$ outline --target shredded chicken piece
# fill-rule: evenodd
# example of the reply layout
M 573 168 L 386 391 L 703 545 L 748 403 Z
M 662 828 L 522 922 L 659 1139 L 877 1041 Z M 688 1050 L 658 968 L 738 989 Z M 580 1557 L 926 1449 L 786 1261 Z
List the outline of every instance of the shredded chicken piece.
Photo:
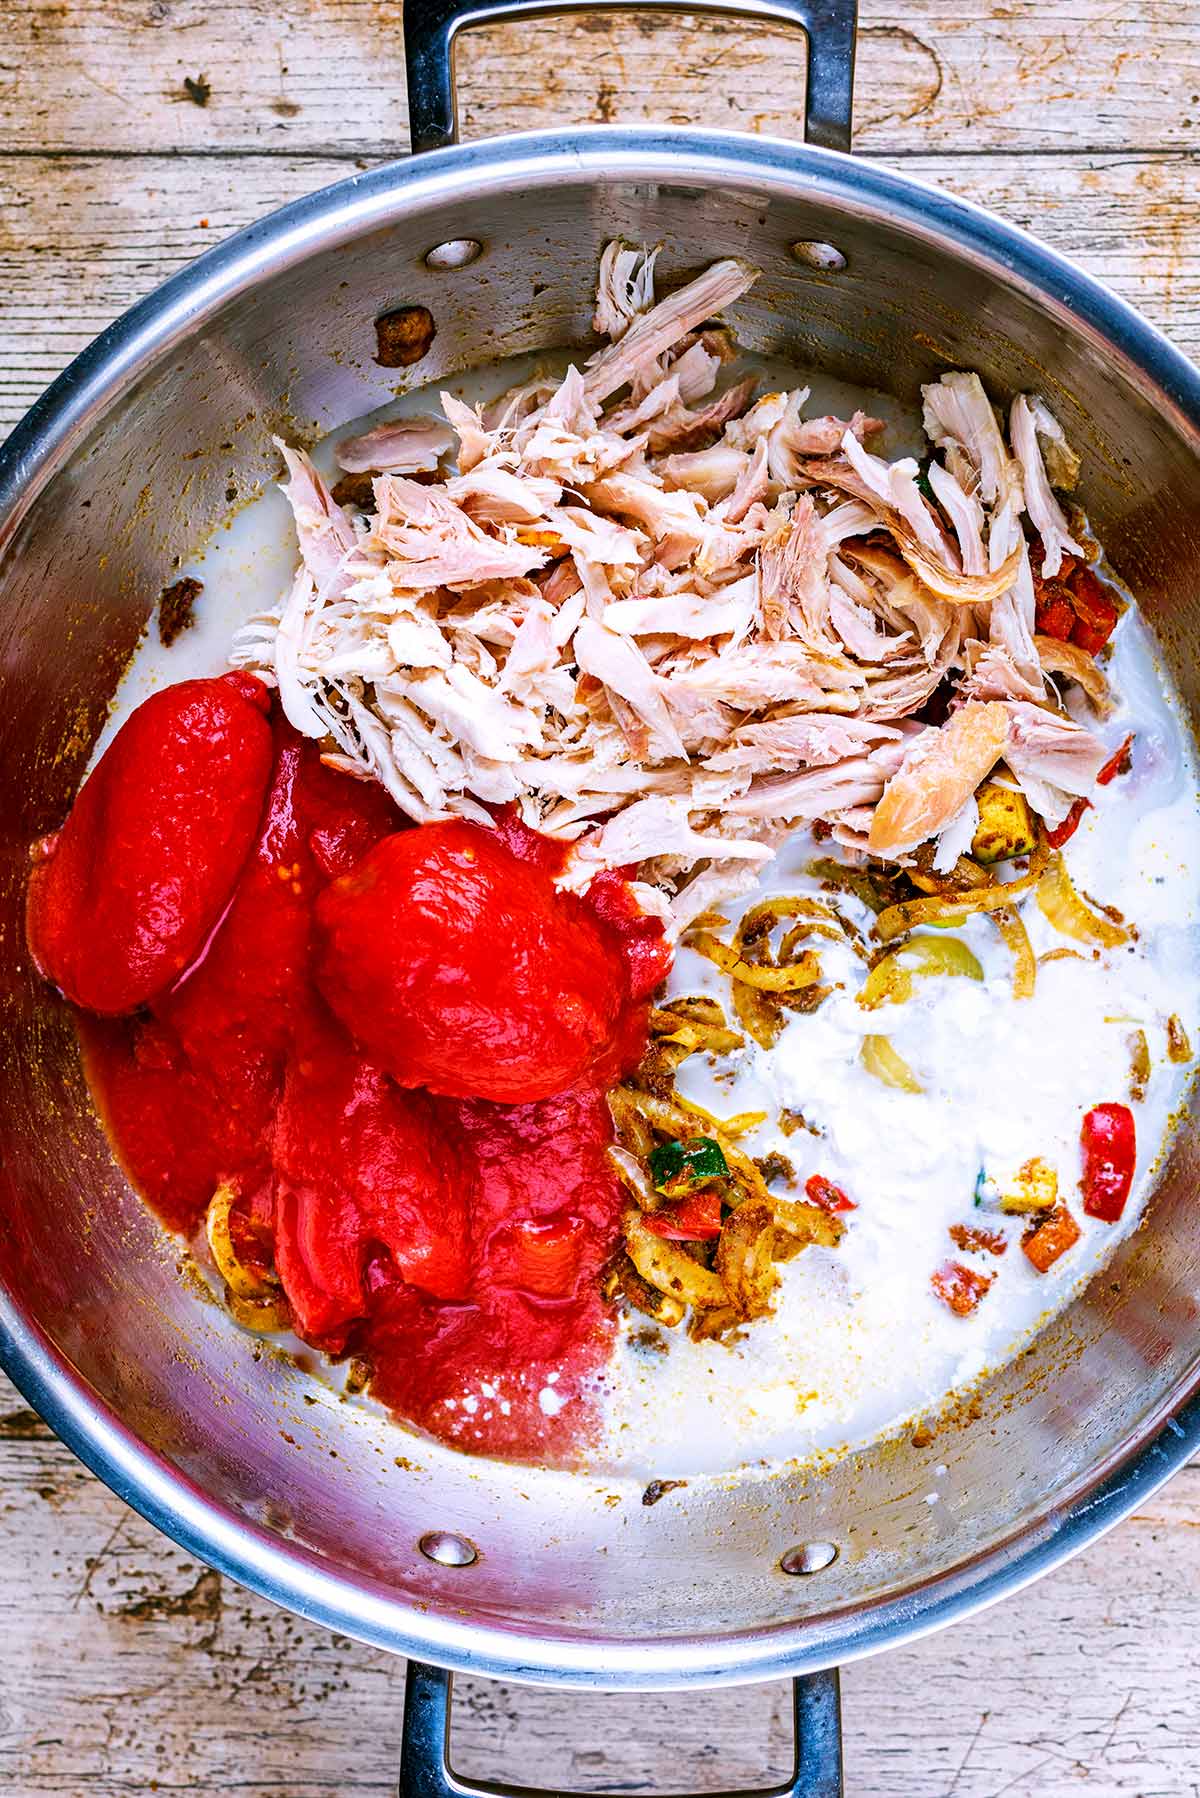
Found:
M 283 456 L 289 479 L 281 488 L 293 512 L 302 558 L 319 595 L 335 599 L 348 584 L 347 563 L 359 540 L 355 527 L 346 513 L 335 501 L 305 452 L 292 449 L 276 437 L 273 441 Z
M 1042 402 L 1019 394 L 1013 402 L 1010 424 L 1010 433 L 1014 450 L 1021 463 L 1026 501 L 1030 518 L 1041 537 L 1044 549 L 1043 574 L 1051 578 L 1060 572 L 1064 552 L 1083 556 L 1083 549 L 1070 535 L 1066 519 L 1054 496 L 1043 458 L 1041 443 L 1046 438 L 1054 445 L 1056 467 L 1062 464 L 1061 432 Z M 1057 435 L 1048 434 L 1047 421 Z
M 610 397 L 644 371 L 688 333 L 741 296 L 757 278 L 758 271 L 746 263 L 731 258 L 714 263 L 703 274 L 635 319 L 621 337 L 591 359 L 583 384 L 587 397 L 600 402 Z
M 926 730 L 912 742 L 898 771 L 888 783 L 871 823 L 869 841 L 873 853 L 894 857 L 910 852 L 923 842 L 947 829 L 971 801 L 976 788 L 1004 753 L 1009 733 L 1009 715 L 1000 703 L 967 702 L 941 729 Z
M 453 448 L 456 439 L 448 421 L 425 415 L 416 415 L 380 425 L 360 436 L 339 441 L 335 452 L 339 466 L 348 473 L 393 473 L 407 474 L 436 471 L 440 458 Z
M 596 306 L 592 324 L 593 331 L 615 342 L 621 338 L 635 318 L 649 310 L 654 301 L 654 266 L 662 246 L 649 251 L 614 239 L 606 248 L 601 259 Z
M 921 481 L 917 460 L 877 454 L 878 419 L 805 416 L 807 388 L 755 395 L 753 374 L 722 380 L 735 347 L 714 316 L 748 291 L 757 272 L 730 258 L 659 299 L 654 286 L 661 252 L 613 242 L 602 259 L 594 325 L 608 343 L 557 379 L 539 373 L 481 409 L 443 392 L 442 419 L 410 415 L 338 444 L 344 469 L 374 474 L 375 513 L 360 519 L 341 510 L 305 453 L 282 446 L 301 561 L 286 595 L 239 632 L 232 659 L 278 687 L 285 714 L 335 768 L 381 782 L 411 818 L 491 818 L 490 807 L 513 802 L 526 822 L 574 846 L 564 880 L 580 888 L 602 867 L 641 865 L 646 903 L 675 928 L 743 889 L 796 822 L 820 820 L 849 848 L 901 858 L 932 837 L 943 868 L 971 841 L 976 784 L 1002 758 L 1035 808 L 1052 824 L 1091 789 L 1106 753 L 1094 735 L 1060 711 L 1051 675 L 1069 675 L 1101 707 L 1105 677 L 1083 650 L 1034 634 L 1035 593 L 1022 516 L 1042 538 L 1048 576 L 1076 549 L 1052 488 L 1072 486 L 1079 463 L 1041 399 L 1017 398 L 1007 434 L 977 375 L 952 371 L 924 389 L 924 424 L 937 456 Z M 936 692 L 949 720 L 935 729 L 916 718 Z
M 1107 747 L 1085 727 L 1065 715 L 1027 703 L 1019 702 L 1008 704 L 1009 726 L 1004 758 L 1031 804 L 1052 824 L 1060 823 L 1070 809 L 1073 798 L 1092 796 L 1098 775 L 1109 755 Z

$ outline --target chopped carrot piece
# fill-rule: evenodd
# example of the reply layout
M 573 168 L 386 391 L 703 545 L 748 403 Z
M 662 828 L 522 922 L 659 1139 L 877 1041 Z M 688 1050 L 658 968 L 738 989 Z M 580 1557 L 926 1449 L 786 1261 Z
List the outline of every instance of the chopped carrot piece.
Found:
M 950 1260 L 932 1275 L 931 1284 L 936 1295 L 958 1316 L 965 1317 L 973 1313 L 993 1282 L 994 1275 L 976 1270 Z
M 1024 1253 L 1039 1273 L 1044 1273 L 1080 1239 L 1080 1228 L 1066 1205 L 1059 1203 L 1049 1216 L 1025 1237 L 1022 1245 Z

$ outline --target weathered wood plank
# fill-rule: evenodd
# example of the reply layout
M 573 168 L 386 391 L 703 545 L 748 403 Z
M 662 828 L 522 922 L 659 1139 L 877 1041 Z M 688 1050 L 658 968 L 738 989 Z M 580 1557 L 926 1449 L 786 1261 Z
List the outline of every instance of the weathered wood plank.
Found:
M 407 147 L 400 0 L 0 0 L 0 432 L 103 324 L 210 243 L 281 202 Z M 402 1692 L 401 1664 L 290 1618 L 206 1571 L 137 1519 L 81 1468 L 0 1380 L 0 1789 L 24 1798 L 119 1798 L 155 1790 L 259 1798 L 315 1798 L 394 1791 Z M 1197 177 L 1200 0 L 958 0 L 863 0 L 856 144 L 993 207 L 1079 259 L 1200 356 L 1200 181 Z M 1099 1546 L 1010 1603 L 927 1643 L 848 1670 L 845 1682 L 850 1791 L 880 1798 L 1197 1798 L 1200 1738 L 1193 1700 L 1200 1668 L 1200 1465 Z M 543 124 L 649 118 L 795 135 L 803 97 L 803 51 L 784 33 L 717 22 L 630 15 L 496 28 L 465 39 L 458 67 L 466 136 Z M 462 1681 L 456 1712 L 456 1758 L 466 1771 L 587 1791 L 711 1790 L 778 1777 L 787 1763 L 786 1688 L 664 1697 L 572 1697 Z
M 21 0 L 4 0 L 0 7 L 0 101 L 6 149 L 186 152 L 204 149 L 393 155 L 407 143 L 400 0 Z M 988 148 L 1055 150 L 1104 147 L 1173 148 L 1193 143 L 1199 87 L 1194 47 L 1200 27 L 1199 0 L 1136 0 L 1124 7 L 1101 0 L 1011 1 L 863 0 L 857 108 L 859 146 L 894 152 Z M 466 128 L 474 135 L 560 122 L 644 117 L 795 135 L 802 107 L 804 52 L 793 33 L 718 20 L 675 20 L 632 13 L 498 28 L 465 39 L 459 69 Z
M 134 158 L 126 161 L 86 156 L 0 158 L 0 191 L 6 196 L 0 227 L 0 430 L 8 429 L 64 364 L 119 312 L 220 237 L 265 213 L 273 206 L 342 177 L 349 164 L 323 157 Z M 1190 251 L 1200 231 L 1200 158 L 1179 153 L 1146 156 L 1106 153 L 1020 159 L 997 155 L 906 158 L 904 168 L 975 199 L 1039 233 L 1141 308 L 1187 351 L 1200 355 L 1200 260 Z
M 289 1617 L 203 1568 L 143 1523 L 87 1474 L 0 1381 L 0 1789 L 25 1798 L 123 1798 L 131 1792 L 204 1792 L 207 1798 L 343 1798 L 394 1791 L 403 1681 L 401 1663 Z M 1009 1603 L 924 1643 L 848 1669 L 844 1678 L 849 1792 L 879 1798 L 1069 1798 L 1085 1786 L 1090 1798 L 1194 1798 L 1200 1739 L 1194 1696 L 1200 1673 L 1200 1467 L 1194 1467 L 1106 1541 Z M 725 1789 L 780 1778 L 788 1763 L 787 1690 L 781 1685 L 695 1695 L 568 1696 L 461 1680 L 456 1699 L 454 1756 L 464 1772 L 586 1792 Z

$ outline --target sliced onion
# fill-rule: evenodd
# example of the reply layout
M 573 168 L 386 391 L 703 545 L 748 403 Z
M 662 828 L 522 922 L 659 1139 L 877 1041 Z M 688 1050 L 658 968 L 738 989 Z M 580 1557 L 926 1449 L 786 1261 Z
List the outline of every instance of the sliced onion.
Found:
M 259 1334 L 274 1333 L 290 1329 L 292 1321 L 290 1307 L 282 1296 L 256 1301 L 231 1295 L 228 1302 L 228 1309 L 235 1322 L 243 1328 Z
M 807 936 L 815 934 L 846 945 L 862 959 L 869 960 L 869 952 L 864 945 L 861 935 L 849 921 L 837 916 L 835 924 L 831 925 L 816 921 L 796 923 L 783 937 L 780 947 L 779 960 L 786 964 L 794 959 L 799 945 Z
M 674 1089 L 678 1069 L 692 1051 L 677 1043 L 658 1038 L 650 1041 L 637 1068 L 635 1077 L 639 1086 L 656 1093 L 668 1094 Z
M 991 913 L 992 921 L 1013 957 L 1013 997 L 1019 1000 L 1031 998 L 1035 992 L 1037 963 L 1024 921 L 1015 909 L 1005 908 Z
M 623 1085 L 610 1090 L 607 1095 L 607 1101 L 619 1142 L 635 1156 L 646 1157 L 654 1145 L 654 1136 L 639 1104 L 639 1096 Z
M 887 1036 L 869 1035 L 863 1038 L 860 1056 L 862 1066 L 885 1085 L 912 1093 L 920 1093 L 924 1090 L 907 1062 L 898 1054 Z
M 740 1137 L 765 1122 L 769 1113 L 765 1111 L 748 1111 L 728 1117 L 719 1117 L 694 1101 L 676 1095 L 677 1102 L 687 1111 L 713 1128 L 721 1139 Z
M 886 1002 L 903 1002 L 911 997 L 914 977 L 940 976 L 969 978 L 979 981 L 983 980 L 983 970 L 977 958 L 967 945 L 958 938 L 913 937 L 877 963 L 871 971 L 858 996 L 858 1003 L 870 1010 Z
M 765 947 L 773 928 L 789 919 L 801 919 L 800 923 L 787 933 L 781 945 L 779 960 L 784 966 L 791 961 L 797 944 L 810 934 L 822 935 L 832 940 L 841 941 L 844 935 L 837 913 L 822 901 L 800 896 L 784 896 L 763 901 L 753 907 L 742 917 L 734 938 L 734 949 L 746 959 L 757 959 L 746 955 L 747 949 L 758 943 Z
M 723 1008 L 715 997 L 702 994 L 672 999 L 653 1009 L 650 1016 L 650 1027 L 653 1034 L 677 1028 L 682 1023 L 687 1022 L 724 1029 L 726 1020 Z
M 1037 903 L 1049 922 L 1063 934 L 1077 941 L 1112 948 L 1128 942 L 1131 934 L 1128 929 L 1089 907 L 1078 894 L 1071 880 L 1062 855 L 1054 850 L 1037 887 Z
M 233 1298 L 249 1301 L 260 1301 L 272 1296 L 278 1283 L 247 1267 L 238 1256 L 232 1238 L 230 1215 L 238 1194 L 233 1185 L 223 1181 L 217 1186 L 207 1208 L 205 1226 L 208 1243 L 216 1266 Z
M 775 1216 L 770 1200 L 752 1199 L 737 1207 L 725 1220 L 715 1252 L 715 1269 L 735 1309 L 747 1319 L 768 1314 L 779 1279 L 774 1264 Z
M 744 1046 L 745 1040 L 743 1035 L 726 1027 L 702 1024 L 691 1021 L 684 1021 L 679 1023 L 676 1029 L 660 1033 L 657 1038 L 660 1042 L 680 1046 L 690 1053 L 698 1050 L 716 1054 L 726 1053 Z
M 689 1321 L 687 1335 L 693 1341 L 721 1341 L 729 1343 L 739 1339 L 744 1320 L 732 1305 L 693 1312 Z
M 686 1312 L 686 1306 L 677 1299 L 660 1291 L 645 1280 L 626 1254 L 621 1259 L 606 1281 L 604 1289 L 605 1296 L 611 1300 L 621 1297 L 632 1307 L 666 1328 L 674 1328 L 681 1322 Z
M 735 949 L 707 931 L 690 933 L 687 940 L 689 946 L 716 964 L 734 980 L 767 991 L 789 991 L 815 984 L 820 978 L 820 965 L 815 955 L 807 951 L 788 966 L 779 966 L 756 964 L 742 958 Z
M 662 1197 L 655 1189 L 647 1169 L 641 1159 L 619 1144 L 612 1144 L 607 1149 L 606 1154 L 616 1174 L 643 1210 L 653 1211 L 659 1208 L 663 1202 Z
M 1130 1076 L 1129 1091 L 1131 1100 L 1138 1102 L 1144 1099 L 1151 1078 L 1152 1066 L 1147 1037 L 1144 1029 L 1138 1028 L 1130 1033 L 1128 1040 L 1130 1052 Z
M 996 881 L 966 892 L 940 894 L 902 902 L 889 908 L 878 917 L 876 927 L 880 938 L 885 942 L 921 924 L 953 924 L 977 911 L 993 911 L 1005 908 L 1036 886 L 1041 879 L 1050 853 L 1042 840 L 1029 858 L 1029 867 L 1025 873 L 1008 882 Z
M 677 1046 L 684 1052 L 679 1059 L 699 1049 L 712 1053 L 726 1053 L 744 1046 L 744 1037 L 729 1027 L 722 1007 L 718 1000 L 708 995 L 697 995 L 671 1000 L 651 1011 L 649 1023 L 651 1035 L 656 1041 Z
M 837 914 L 825 902 L 805 896 L 778 896 L 759 902 L 744 914 L 738 928 L 738 938 L 743 944 L 769 932 L 779 923 L 785 920 L 800 917 L 817 918 L 833 922 L 837 922 Z
M 639 1212 L 630 1206 L 623 1215 L 623 1229 L 628 1253 L 637 1271 L 652 1287 L 683 1304 L 704 1308 L 726 1305 L 730 1302 L 730 1296 L 719 1274 L 699 1263 L 676 1244 L 655 1234 L 646 1227 Z
M 772 1201 L 777 1225 L 790 1235 L 800 1239 L 802 1244 L 815 1244 L 831 1248 L 837 1246 L 844 1231 L 844 1225 L 838 1217 L 813 1204 L 789 1200 L 772 1194 Z
M 743 1028 L 759 1046 L 765 1049 L 773 1048 L 783 1030 L 786 1021 L 780 1008 L 779 1001 L 756 988 L 741 982 L 733 982 L 732 999 L 735 1015 Z

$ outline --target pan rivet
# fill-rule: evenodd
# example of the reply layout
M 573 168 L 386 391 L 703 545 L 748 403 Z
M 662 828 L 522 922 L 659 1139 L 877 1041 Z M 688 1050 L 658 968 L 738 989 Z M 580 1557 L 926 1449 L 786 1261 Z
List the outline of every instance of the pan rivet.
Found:
M 847 258 L 836 246 L 826 242 L 811 240 L 799 240 L 791 244 L 790 253 L 794 260 L 812 269 L 825 272 L 836 272 L 847 268 Z
M 418 1545 L 421 1552 L 428 1559 L 444 1566 L 463 1567 L 473 1564 L 478 1558 L 478 1549 L 466 1538 L 451 1532 L 433 1531 L 421 1537 Z
M 467 266 L 481 256 L 483 245 L 476 239 L 458 239 L 444 241 L 432 247 L 424 257 L 426 265 L 435 269 L 455 269 Z
M 837 1546 L 828 1542 L 812 1542 L 798 1545 L 789 1550 L 782 1556 L 779 1564 L 782 1571 L 790 1575 L 810 1575 L 821 1571 L 832 1565 L 839 1553 Z

